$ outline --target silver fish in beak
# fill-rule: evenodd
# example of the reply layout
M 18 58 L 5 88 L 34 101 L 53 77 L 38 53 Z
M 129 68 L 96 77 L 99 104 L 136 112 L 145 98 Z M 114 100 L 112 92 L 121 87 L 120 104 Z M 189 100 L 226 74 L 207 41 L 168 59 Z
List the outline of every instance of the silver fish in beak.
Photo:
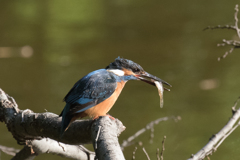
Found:
M 160 108 L 163 108 L 163 94 L 164 88 L 162 82 L 156 81 L 154 81 L 155 84 L 158 90 L 159 95 L 160 99 Z
M 163 105 L 163 91 L 165 90 L 170 91 L 170 89 L 163 87 L 163 84 L 167 85 L 171 87 L 171 85 L 165 81 L 161 79 L 146 72 L 143 73 L 139 74 L 138 73 L 137 78 L 140 80 L 152 85 L 156 86 L 158 90 L 160 98 L 160 106 L 162 109 Z

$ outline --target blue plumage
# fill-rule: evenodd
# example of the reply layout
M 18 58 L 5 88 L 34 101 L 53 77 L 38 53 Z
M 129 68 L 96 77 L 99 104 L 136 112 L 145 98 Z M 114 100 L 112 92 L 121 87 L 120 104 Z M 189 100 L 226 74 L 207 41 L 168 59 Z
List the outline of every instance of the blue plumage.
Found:
M 95 71 L 94 71 L 85 76 L 77 82 L 75 84 L 73 87 L 65 97 L 64 100 L 66 103 L 66 105 L 64 109 L 60 115 L 61 116 L 63 117 L 62 121 L 62 134 L 68 126 L 71 120 L 75 114 L 82 112 L 102 102 L 111 96 L 115 90 L 117 86 L 117 82 L 119 82 L 125 78 L 123 77 L 119 77 L 112 73 L 107 71 L 106 69 L 100 69 Z
M 94 100 L 98 99 L 98 103 L 99 103 L 110 96 L 115 90 L 117 81 L 115 77 L 109 72 L 104 69 L 100 69 L 92 72 L 85 76 L 77 82 L 76 83 L 66 96 L 65 95 L 64 101 L 69 104 L 79 103 L 80 104 L 84 104 L 90 101 L 94 101 Z

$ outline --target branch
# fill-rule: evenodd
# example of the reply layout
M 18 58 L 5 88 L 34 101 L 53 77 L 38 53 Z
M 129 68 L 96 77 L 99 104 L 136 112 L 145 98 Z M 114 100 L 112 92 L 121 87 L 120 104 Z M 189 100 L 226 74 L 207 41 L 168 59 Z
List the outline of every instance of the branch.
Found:
M 32 158 L 33 159 L 36 155 L 44 153 L 52 153 L 71 158 L 76 159 L 93 160 L 95 156 L 94 152 L 89 151 L 82 146 L 78 146 L 81 144 L 87 144 L 91 142 L 96 139 L 95 134 L 96 128 L 98 131 L 99 125 L 102 128 L 99 133 L 99 139 L 96 141 L 99 149 L 95 149 L 97 156 L 99 160 L 106 159 L 106 157 L 112 157 L 116 154 L 110 151 L 113 150 L 121 150 L 117 138 L 120 134 L 125 128 L 121 122 L 117 119 L 113 120 L 109 119 L 109 117 L 102 117 L 94 121 L 90 120 L 80 120 L 73 122 L 69 129 L 65 132 L 64 136 L 60 138 L 61 120 L 58 115 L 49 112 L 43 113 L 34 113 L 30 110 L 20 110 L 17 105 L 14 99 L 6 94 L 0 88 L 0 121 L 5 122 L 6 126 L 18 143 L 26 146 L 12 159 L 16 159 L 20 160 L 28 158 Z M 105 153 L 105 155 L 101 157 L 101 153 Z M 114 138 L 109 137 L 110 134 Z M 121 158 L 113 158 L 117 160 Z M 107 147 L 112 145 L 112 148 Z M 122 151 L 121 151 L 122 156 L 124 160 Z M 115 144 L 114 146 L 111 144 Z
M 150 160 L 150 158 L 147 152 L 144 147 L 142 149 L 146 156 L 148 160 Z
M 29 151 L 26 151 L 26 154 L 30 154 L 30 155 L 34 154 L 37 155 L 47 153 L 57 154 L 57 155 L 66 157 L 68 158 L 86 160 L 94 160 L 95 154 L 95 153 L 88 150 L 82 146 L 80 145 L 70 145 L 59 142 L 56 141 L 48 138 L 44 138 L 40 140 L 27 141 L 27 147 L 28 145 L 30 149 L 30 153 Z M 17 154 L 14 158 L 19 159 Z
M 162 148 L 161 155 L 160 159 L 163 160 L 163 153 L 165 150 L 164 144 L 166 139 L 166 136 L 164 136 L 164 138 L 162 142 Z
M 13 137 L 17 140 L 19 144 L 25 144 L 26 139 L 27 140 L 42 139 L 42 137 L 48 137 L 55 140 L 65 143 L 70 144 L 82 144 L 91 143 L 91 126 L 92 120 L 80 120 L 73 123 L 69 128 L 62 138 L 60 138 L 61 119 L 58 115 L 51 113 L 47 112 L 43 113 L 35 113 L 30 110 L 22 110 L 18 109 L 17 105 L 11 100 L 14 99 L 5 94 L 3 90 L 0 89 L 0 121 L 5 122 L 9 131 L 12 133 Z
M 133 160 L 135 160 L 135 156 L 137 148 L 136 146 L 133 152 L 132 159 Z
M 13 148 L 0 145 L 0 150 L 5 153 L 9 155 L 15 156 L 14 155 L 21 150 Z
M 170 117 L 165 117 L 157 119 L 153 121 L 152 121 L 146 125 L 147 126 L 143 128 L 138 131 L 133 135 L 131 136 L 126 140 L 125 139 L 121 145 L 122 150 L 124 150 L 124 148 L 129 146 L 135 143 L 131 142 L 146 131 L 152 129 L 150 130 L 154 130 L 152 128 L 160 122 L 165 121 L 172 119 L 174 119 L 176 121 L 181 120 L 181 117 L 180 116 L 174 117 L 176 116 L 172 116 Z M 153 135 L 152 134 L 154 133 L 151 133 L 151 137 L 152 138 L 155 136 Z
M 27 146 L 24 146 L 22 150 L 15 155 L 11 160 L 33 160 L 37 155 L 33 153 L 31 153 L 31 148 Z
M 236 11 L 234 16 L 235 20 L 235 25 L 238 36 L 240 39 L 240 29 L 238 27 L 238 17 L 237 16 L 239 11 L 238 6 L 238 4 L 236 4 L 235 8 L 235 12 Z
M 107 116 L 103 116 L 105 117 L 100 117 L 98 121 L 94 121 L 93 125 L 92 126 L 92 141 L 96 154 L 96 158 L 97 156 L 99 160 L 125 160 L 125 159 L 120 146 L 118 142 L 118 137 L 123 130 L 125 130 L 125 128 L 121 122 L 119 121 L 116 122 L 118 123 L 111 123 L 114 121 Z M 113 131 L 117 131 L 117 135 L 116 132 Z
M 194 155 L 192 155 L 190 159 L 187 160 L 203 160 L 205 157 L 210 155 L 217 150 L 217 149 L 224 140 L 240 125 L 240 121 L 238 121 L 240 118 L 240 108 L 237 110 L 235 110 L 237 103 L 240 98 L 236 101 L 236 102 L 234 106 L 233 105 L 232 110 L 233 114 L 232 117 L 224 127 L 216 134 L 211 137 L 209 142 L 199 151 Z
M 228 29 L 235 30 L 237 33 L 239 40 L 240 38 L 240 30 L 238 26 L 238 16 L 237 18 L 239 10 L 238 8 L 238 4 L 236 4 L 235 9 L 234 20 L 235 18 L 235 24 L 234 26 L 230 25 L 220 26 L 222 25 L 214 26 L 209 26 L 203 30 L 212 29 L 212 30 L 215 29 Z M 226 46 L 224 45 L 232 46 L 232 48 L 228 51 L 226 51 L 224 55 L 220 57 L 218 57 L 218 61 L 219 61 L 224 58 L 229 54 L 233 52 L 234 49 L 239 48 L 240 48 L 240 41 L 234 40 L 230 40 L 222 39 L 223 43 L 219 44 L 216 45 L 219 46 Z

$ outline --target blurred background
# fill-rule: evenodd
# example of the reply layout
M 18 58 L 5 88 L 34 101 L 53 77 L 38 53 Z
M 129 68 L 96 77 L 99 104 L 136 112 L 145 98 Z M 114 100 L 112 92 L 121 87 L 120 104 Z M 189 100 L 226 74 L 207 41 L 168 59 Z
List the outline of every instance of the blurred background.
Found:
M 169 1 L 155 0 L 150 1 L 136 0 L 114 0 L 110 1 L 104 0 L 76 0 L 68 1 L 64 0 L 38 1 L 26 0 L 22 1 L 0 1 L 0 67 L 1 71 L 0 86 L 5 92 L 14 97 L 20 109 L 30 109 L 36 112 L 43 112 L 47 111 L 59 114 L 62 110 L 65 104 L 62 100 L 76 81 L 93 70 L 104 68 L 118 56 L 137 62 L 148 72 L 161 78 L 172 85 L 171 92 L 164 92 L 164 107 L 160 109 L 157 89 L 145 83 L 138 81 L 132 81 L 128 82 L 118 100 L 110 112 L 111 115 L 121 120 L 126 128 L 119 138 L 120 143 L 150 122 L 158 118 L 172 115 L 181 116 L 182 120 L 176 123 L 172 120 L 155 125 L 155 135 L 153 144 L 149 143 L 150 131 L 137 138 L 136 142 L 141 141 L 151 159 L 156 159 L 156 149 L 161 148 L 162 136 L 166 135 L 164 159 L 186 159 L 199 150 L 208 142 L 209 138 L 223 127 L 231 116 L 231 108 L 240 94 L 239 88 L 240 84 L 240 75 L 239 68 L 240 50 L 236 50 L 218 63 L 217 59 L 230 49 L 229 47 L 217 47 L 217 43 L 221 43 L 222 39 L 231 39 L 236 38 L 236 32 L 229 30 L 202 30 L 208 26 L 223 25 L 233 25 L 236 1 L 221 0 L 203 1 L 193 0 Z M 220 160 L 231 159 L 239 159 L 240 147 L 239 128 L 225 141 L 211 158 Z M 8 147 L 21 148 L 3 123 L 0 123 L 0 144 Z M 37 157 L 36 160 L 45 159 L 67 159 L 54 155 L 43 154 Z M 127 160 L 131 159 L 135 144 L 125 149 L 124 153 Z M 139 146 L 136 155 L 136 159 L 147 159 Z M 9 159 L 12 157 L 2 153 L 0 159 Z M 92 145 L 86 145 L 90 150 Z

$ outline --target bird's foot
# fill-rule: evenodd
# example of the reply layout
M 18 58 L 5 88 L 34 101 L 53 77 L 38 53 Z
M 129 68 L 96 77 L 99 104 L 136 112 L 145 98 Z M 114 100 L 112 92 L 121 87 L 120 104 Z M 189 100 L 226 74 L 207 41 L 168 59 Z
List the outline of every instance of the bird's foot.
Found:
M 108 114 L 105 115 L 108 116 L 110 119 L 115 120 L 115 118 Z M 92 119 L 94 120 L 98 119 L 100 116 L 96 116 Z
M 99 116 L 95 116 L 92 120 L 95 120 L 99 118 Z
M 115 120 L 115 118 L 108 114 L 107 115 L 110 119 Z

